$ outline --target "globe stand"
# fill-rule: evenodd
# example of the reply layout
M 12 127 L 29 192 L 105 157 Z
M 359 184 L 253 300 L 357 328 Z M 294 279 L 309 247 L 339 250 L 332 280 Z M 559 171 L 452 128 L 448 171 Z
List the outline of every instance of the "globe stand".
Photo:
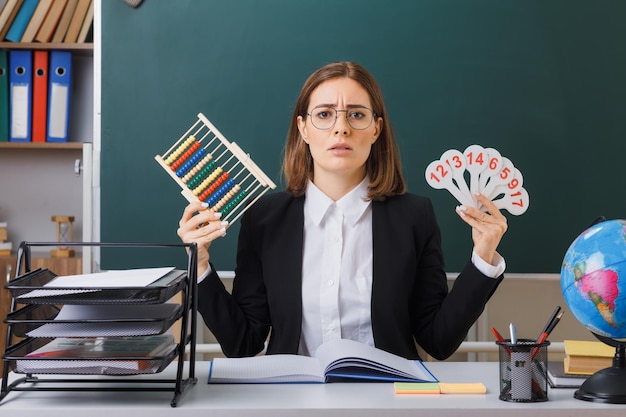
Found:
M 611 338 L 598 335 L 593 333 L 598 339 L 607 344 L 616 348 L 616 352 L 614 357 L 612 366 L 598 371 L 586 379 L 586 380 L 574 394 L 574 398 L 586 401 L 595 402 L 619 404 L 626 404 L 626 342 L 619 342 Z

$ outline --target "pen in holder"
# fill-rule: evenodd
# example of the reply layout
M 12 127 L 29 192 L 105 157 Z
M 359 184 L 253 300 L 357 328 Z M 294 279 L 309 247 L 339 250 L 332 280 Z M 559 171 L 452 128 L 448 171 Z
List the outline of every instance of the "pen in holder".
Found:
M 499 348 L 499 356 L 500 400 L 515 402 L 540 402 L 548 400 L 547 359 L 547 348 L 550 342 L 546 341 L 539 343 L 535 340 L 525 339 L 518 339 L 517 343 L 511 343 L 510 340 L 496 341 Z

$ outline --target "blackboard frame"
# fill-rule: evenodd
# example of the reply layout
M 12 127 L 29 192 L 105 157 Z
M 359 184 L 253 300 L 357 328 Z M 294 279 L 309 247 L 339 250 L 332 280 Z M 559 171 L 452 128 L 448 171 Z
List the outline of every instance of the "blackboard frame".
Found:
M 175 241 L 178 219 L 186 203 L 175 184 L 152 159 L 170 145 L 201 111 L 232 141 L 236 141 L 281 188 L 280 168 L 282 149 L 292 109 L 300 87 L 310 72 L 331 60 L 354 60 L 366 66 L 380 82 L 402 151 L 404 171 L 411 191 L 432 198 L 442 231 L 448 271 L 458 272 L 471 254 L 470 230 L 453 213 L 457 201 L 445 191 L 431 189 L 424 180 L 425 167 L 447 149 L 463 149 L 473 143 L 496 148 L 522 171 L 531 206 L 523 216 L 509 216 L 509 230 L 499 249 L 512 273 L 557 273 L 570 242 L 600 214 L 608 218 L 625 218 L 626 177 L 621 170 L 626 152 L 626 55 L 624 51 L 626 2 L 615 0 L 474 0 L 397 0 L 384 6 L 379 2 L 354 0 L 302 2 L 283 0 L 254 1 L 150 0 L 133 10 L 122 2 L 102 2 L 101 147 L 101 241 Z M 238 228 L 235 224 L 224 238 L 212 246 L 212 259 L 219 270 L 233 270 Z M 101 253 L 102 267 L 109 268 L 135 261 L 144 266 L 150 255 L 128 259 L 122 251 Z

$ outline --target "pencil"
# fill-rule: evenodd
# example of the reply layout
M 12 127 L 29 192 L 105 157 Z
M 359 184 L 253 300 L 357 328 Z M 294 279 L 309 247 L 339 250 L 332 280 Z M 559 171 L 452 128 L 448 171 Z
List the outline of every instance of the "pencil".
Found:
M 554 329 L 559 322 L 565 312 L 561 311 L 550 321 L 545 330 L 536 341 L 536 344 L 540 345 L 546 341 L 549 335 Z M 539 350 L 539 347 L 535 347 L 531 355 L 531 359 L 534 359 Z
M 544 333 L 548 332 L 548 330 L 552 324 L 552 323 L 556 318 L 558 314 L 561 310 L 561 306 L 557 306 L 546 323 L 539 336 L 537 339 L 541 338 L 541 337 Z

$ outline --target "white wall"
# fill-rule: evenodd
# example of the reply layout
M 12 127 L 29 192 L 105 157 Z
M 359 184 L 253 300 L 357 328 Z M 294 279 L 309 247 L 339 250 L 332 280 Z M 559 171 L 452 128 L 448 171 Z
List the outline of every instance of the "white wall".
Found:
M 82 150 L 18 149 L 0 149 L 0 220 L 8 223 L 8 237 L 16 249 L 21 241 L 57 241 L 56 223 L 51 221 L 51 215 L 64 215 L 75 216 L 74 238 L 79 241 L 82 237 L 82 177 L 74 174 L 74 160 L 82 158 Z

